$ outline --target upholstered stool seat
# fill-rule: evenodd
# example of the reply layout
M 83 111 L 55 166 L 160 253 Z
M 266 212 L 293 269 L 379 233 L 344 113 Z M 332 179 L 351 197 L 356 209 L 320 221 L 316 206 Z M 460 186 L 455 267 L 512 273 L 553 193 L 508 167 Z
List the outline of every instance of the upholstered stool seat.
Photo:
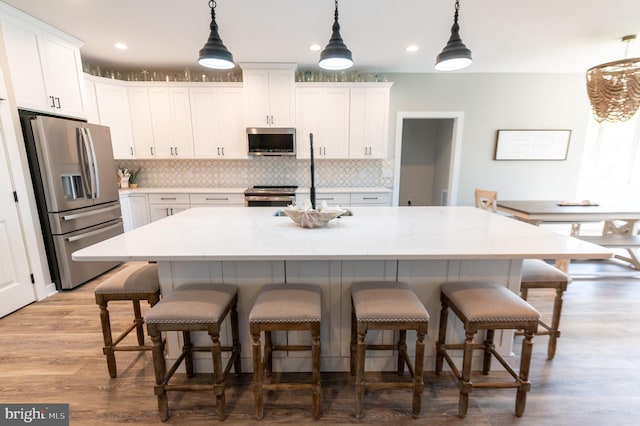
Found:
M 145 345 L 145 338 L 143 326 L 144 320 L 141 311 L 140 301 L 147 301 L 151 307 L 159 302 L 160 294 L 157 264 L 140 264 L 128 266 L 97 286 L 95 290 L 95 299 L 100 308 L 100 316 L 104 343 L 103 352 L 106 355 L 108 370 L 111 377 L 117 377 L 117 368 L 115 356 L 115 351 L 146 351 L 151 350 L 151 345 Z M 110 315 L 107 304 L 112 301 L 131 301 L 133 305 L 134 317 L 133 321 L 119 336 L 114 339 L 112 333 Z M 137 345 L 128 345 L 120 344 L 135 328 L 137 336 Z
M 147 313 L 146 320 L 148 333 L 153 343 L 153 356 L 156 384 L 154 388 L 162 421 L 167 420 L 169 416 L 167 391 L 213 391 L 216 397 L 218 417 L 222 420 L 226 419 L 225 398 L 225 379 L 233 365 L 236 374 L 241 373 L 240 347 L 239 340 L 237 306 L 238 299 L 236 286 L 227 284 L 195 283 L 181 285 L 168 294 Z M 170 379 L 184 360 L 188 378 L 194 376 L 193 359 L 192 355 L 194 351 L 210 352 L 213 360 L 213 384 L 171 384 Z M 162 335 L 166 331 L 181 331 L 183 339 L 183 351 L 167 373 Z M 229 315 L 231 322 L 232 346 L 222 346 L 219 339 L 222 323 Z M 212 341 L 211 346 L 194 346 L 191 341 L 191 331 L 207 331 Z M 226 351 L 232 353 L 223 369 L 221 353 Z
M 529 289 L 555 289 L 555 295 L 551 321 L 549 325 L 541 319 L 538 321 L 540 326 L 536 335 L 548 335 L 547 359 L 553 359 L 556 351 L 557 344 L 557 340 L 560 336 L 559 326 L 560 322 L 563 300 L 563 295 L 567 288 L 569 280 L 569 276 L 557 268 L 541 260 L 533 259 L 527 259 L 523 261 L 520 294 L 523 299 L 527 301 Z M 519 332 L 516 334 L 523 334 Z
M 462 418 L 467 414 L 469 394 L 474 387 L 491 388 L 517 388 L 515 410 L 518 417 L 523 415 L 526 403 L 526 393 L 531 389 L 528 379 L 534 334 L 537 330 L 540 315 L 532 306 L 502 285 L 489 282 L 452 282 L 441 285 L 441 300 L 442 304 L 436 360 L 436 373 L 441 374 L 444 358 L 460 383 L 459 414 Z M 523 330 L 524 334 L 522 345 L 519 374 L 512 368 L 495 349 L 493 341 L 495 329 L 506 329 Z M 492 382 L 472 383 L 471 376 L 472 354 L 476 348 L 484 351 L 482 374 L 489 374 L 492 354 L 513 378 L 514 382 Z M 463 344 L 445 344 L 449 308 L 462 321 L 465 332 L 465 340 Z M 449 354 L 448 350 L 463 350 L 462 372 L 458 369 Z M 486 330 L 486 337 L 483 343 L 473 343 L 474 337 L 479 330 Z
M 364 414 L 364 394 L 366 389 L 389 389 L 408 388 L 413 389 L 413 400 L 412 413 L 414 417 L 420 416 L 422 395 L 424 388 L 423 374 L 424 352 L 424 339 L 428 329 L 429 314 L 411 288 L 406 282 L 357 282 L 352 284 L 351 293 L 352 305 L 351 348 L 351 375 L 355 374 L 356 406 L 356 418 L 362 418 Z M 412 382 L 380 382 L 376 383 L 364 381 L 366 350 L 398 350 L 397 373 L 402 376 L 406 364 L 413 379 Z M 366 344 L 365 341 L 368 330 L 398 330 L 398 344 Z M 415 368 L 408 355 L 406 341 L 407 330 L 415 330 L 417 334 Z
M 321 304 L 321 291 L 318 286 L 309 284 L 266 284 L 261 290 L 254 304 L 249 316 L 250 333 L 252 337 L 253 367 L 254 371 L 253 384 L 256 418 L 261 419 L 264 415 L 264 390 L 311 390 L 313 405 L 313 418 L 318 418 L 321 413 L 320 346 Z M 272 372 L 272 351 L 308 351 L 312 351 L 312 374 L 311 383 L 263 383 L 263 376 L 270 377 Z M 286 330 L 308 330 L 311 335 L 311 345 L 274 345 L 272 339 L 272 332 Z M 262 351 L 260 339 L 261 332 L 265 333 L 264 358 Z

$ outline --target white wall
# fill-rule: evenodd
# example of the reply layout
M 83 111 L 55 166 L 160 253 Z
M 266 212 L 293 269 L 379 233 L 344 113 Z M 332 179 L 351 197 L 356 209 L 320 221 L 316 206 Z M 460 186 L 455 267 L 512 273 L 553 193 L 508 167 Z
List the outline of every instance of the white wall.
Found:
M 391 74 L 388 79 L 394 82 L 391 92 L 390 107 L 390 130 L 395 133 L 397 111 L 460 111 L 464 113 L 458 198 L 451 203 L 459 205 L 473 205 L 473 189 L 477 187 L 497 190 L 501 199 L 572 199 L 575 195 L 587 124 L 590 111 L 583 74 L 453 74 Z M 493 161 L 497 129 L 572 129 L 567 161 Z M 390 133 L 390 141 L 395 141 L 395 135 Z

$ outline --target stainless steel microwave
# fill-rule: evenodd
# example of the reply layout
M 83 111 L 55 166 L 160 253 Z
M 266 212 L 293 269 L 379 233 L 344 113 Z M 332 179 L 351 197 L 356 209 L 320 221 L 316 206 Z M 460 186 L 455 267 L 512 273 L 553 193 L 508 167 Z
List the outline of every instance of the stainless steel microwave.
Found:
M 296 155 L 296 132 L 295 128 L 247 128 L 248 152 L 251 155 L 275 156 Z

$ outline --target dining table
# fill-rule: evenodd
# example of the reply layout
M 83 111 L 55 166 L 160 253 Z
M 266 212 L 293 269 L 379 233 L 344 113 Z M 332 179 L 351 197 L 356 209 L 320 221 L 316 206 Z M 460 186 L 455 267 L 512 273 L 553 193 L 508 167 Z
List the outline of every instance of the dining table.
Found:
M 613 236 L 621 236 L 621 238 L 637 238 L 638 228 L 640 224 L 640 201 L 604 201 L 600 202 L 587 200 L 577 201 L 555 200 L 498 200 L 496 204 L 497 211 L 520 220 L 536 225 L 545 223 L 552 224 L 571 224 L 571 236 L 580 237 L 580 224 L 594 222 L 603 222 L 602 236 L 609 236 L 608 240 L 615 241 L 613 245 L 625 248 L 630 252 L 630 257 L 615 256 L 628 261 L 635 267 L 640 267 L 637 257 L 633 253 L 634 247 L 627 247 Z M 566 272 L 571 259 L 556 259 L 556 266 Z

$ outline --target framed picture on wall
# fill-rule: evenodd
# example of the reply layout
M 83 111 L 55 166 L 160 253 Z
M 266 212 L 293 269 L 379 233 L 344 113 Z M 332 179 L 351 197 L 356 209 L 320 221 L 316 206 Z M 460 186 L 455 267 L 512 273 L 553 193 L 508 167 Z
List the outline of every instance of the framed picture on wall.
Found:
M 496 144 L 494 160 L 566 160 L 568 151 L 571 130 L 498 130 Z

